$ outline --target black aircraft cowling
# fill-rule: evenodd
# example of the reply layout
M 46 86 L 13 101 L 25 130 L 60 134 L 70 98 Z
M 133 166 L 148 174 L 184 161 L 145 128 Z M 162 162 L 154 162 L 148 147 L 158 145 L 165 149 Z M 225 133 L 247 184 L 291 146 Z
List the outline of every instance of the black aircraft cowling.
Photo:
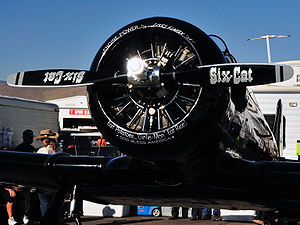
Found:
M 91 114 L 98 128 L 108 140 L 126 154 L 148 160 L 158 161 L 173 160 L 180 162 L 185 161 L 192 155 L 199 157 L 214 154 L 221 136 L 219 125 L 226 126 L 228 122 L 223 118 L 229 102 L 229 89 L 220 87 L 216 89 L 212 88 L 203 88 L 198 85 L 179 83 L 174 81 L 145 88 L 116 85 L 93 85 L 87 87 Z M 141 57 L 151 65 L 159 65 L 162 72 L 169 72 L 190 69 L 200 65 L 225 63 L 225 60 L 220 50 L 216 45 L 206 34 L 196 27 L 186 22 L 170 18 L 160 17 L 156 17 L 138 21 L 128 25 L 115 33 L 105 42 L 98 52 L 91 66 L 91 71 L 100 71 L 107 74 L 126 73 L 127 60 L 136 56 Z M 216 145 L 209 151 L 205 150 L 212 145 Z
M 154 81 L 129 79 L 128 62 L 132 59 L 139 58 L 146 62 L 149 76 L 155 74 L 156 69 L 162 73 L 168 73 L 186 71 L 205 65 L 222 64 L 226 62 L 222 52 L 211 38 L 198 28 L 186 22 L 172 18 L 160 17 L 154 17 L 135 22 L 122 28 L 110 37 L 102 46 L 95 57 L 90 70 L 104 74 L 100 78 L 113 77 L 117 74 L 128 74 L 128 83 L 114 83 L 110 84 L 96 83 L 87 87 L 90 112 L 97 127 L 111 143 L 117 147 L 125 154 L 145 160 L 153 161 L 160 164 L 177 163 L 182 165 L 205 158 L 216 158 L 220 151 L 232 150 L 243 158 L 255 160 L 272 160 L 278 156 L 277 145 L 272 145 L 274 139 L 258 106 L 245 87 L 202 86 L 193 83 L 185 82 L 183 75 L 179 81 L 170 79 Z M 205 75 L 199 73 L 199 77 Z

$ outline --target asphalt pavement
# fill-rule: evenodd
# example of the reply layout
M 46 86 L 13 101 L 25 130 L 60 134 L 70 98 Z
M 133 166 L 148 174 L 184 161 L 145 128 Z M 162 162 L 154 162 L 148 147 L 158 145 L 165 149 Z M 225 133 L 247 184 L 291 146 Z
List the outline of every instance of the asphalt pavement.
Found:
M 113 225 L 122 224 L 131 225 L 129 224 L 136 225 L 154 225 L 158 224 L 167 225 L 188 225 L 190 224 L 197 225 L 195 224 L 204 225 L 253 225 L 256 223 L 250 222 L 245 221 L 247 222 L 239 221 L 241 222 L 233 221 L 220 221 L 200 220 L 180 219 L 172 220 L 168 220 L 168 217 L 163 217 L 141 216 L 134 216 L 130 217 L 82 217 L 82 225 Z M 65 224 L 72 225 L 76 225 L 76 223 L 74 222 L 68 222 Z

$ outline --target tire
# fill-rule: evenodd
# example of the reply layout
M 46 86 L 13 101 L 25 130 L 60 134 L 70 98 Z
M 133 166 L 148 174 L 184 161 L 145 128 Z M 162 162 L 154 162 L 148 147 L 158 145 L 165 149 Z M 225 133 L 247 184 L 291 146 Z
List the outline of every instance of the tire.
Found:
M 161 210 L 158 208 L 156 208 L 152 210 L 152 214 L 154 217 L 158 217 L 161 216 Z
M 97 127 L 111 143 L 120 149 L 123 153 L 144 159 L 154 161 L 174 160 L 179 161 L 189 154 L 189 149 L 194 149 L 195 145 L 210 146 L 217 145 L 216 138 L 220 135 L 218 122 L 214 121 L 226 110 L 228 102 L 228 89 L 204 89 L 198 85 L 179 83 L 172 81 L 155 86 L 143 87 L 133 87 L 127 83 L 121 84 L 117 83 L 104 85 L 97 84 L 87 87 L 91 113 Z M 159 66 L 161 71 L 170 72 L 191 69 L 201 65 L 223 63 L 225 62 L 223 55 L 214 42 L 203 32 L 195 26 L 180 20 L 163 17 L 155 17 L 134 22 L 122 28 L 110 37 L 100 49 L 95 57 L 91 66 L 91 71 L 98 71 L 108 75 L 100 78 L 115 76 L 113 74 L 127 74 L 126 65 L 129 58 L 140 57 L 151 66 Z

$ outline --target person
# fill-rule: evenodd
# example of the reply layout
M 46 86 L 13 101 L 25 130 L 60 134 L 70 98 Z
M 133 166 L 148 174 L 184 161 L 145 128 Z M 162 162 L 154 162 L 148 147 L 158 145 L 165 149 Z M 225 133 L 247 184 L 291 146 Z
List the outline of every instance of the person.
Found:
M 214 208 L 213 207 L 212 212 L 213 210 L 211 220 L 217 221 L 222 220 L 220 216 L 221 212 L 220 214 L 220 209 L 216 209 Z
M 1 192 L 2 198 L 2 200 L 4 200 L 6 208 L 6 209 L 8 216 L 8 225 L 12 225 L 17 224 L 17 220 L 16 222 L 13 215 L 14 213 L 14 211 L 13 211 L 15 203 L 16 192 L 18 189 L 18 187 L 10 186 L 12 187 L 2 187 L 1 185 L 1 190 L 3 190 L 3 192 Z M 4 145 L 2 149 L 3 150 L 7 150 L 7 149 Z
M 17 201 L 22 200 L 24 203 L 24 213 L 23 222 L 24 224 L 28 224 L 29 222 L 29 217 L 32 205 L 30 204 L 32 203 L 31 199 L 30 190 L 26 187 L 21 187 L 18 193 L 18 197 Z M 32 130 L 28 129 L 27 129 L 23 131 L 23 142 L 16 147 L 15 150 L 15 151 L 26 152 L 35 152 L 36 150 L 31 144 L 33 143 L 34 135 Z
M 16 147 L 15 150 L 15 151 L 26 152 L 32 152 L 32 153 L 36 151 L 36 150 L 31 144 L 33 143 L 34 135 L 32 130 L 28 129 L 27 128 L 24 132 L 23 130 L 23 142 Z
M 36 138 L 36 141 L 41 140 L 41 141 L 43 145 L 42 147 L 38 149 L 37 153 L 44 154 L 53 154 L 55 153 L 51 145 L 50 146 L 50 141 L 51 139 L 55 139 L 59 137 L 59 134 L 56 132 L 52 132 L 51 128 L 46 130 L 44 130 L 40 131 L 40 135 Z
M 172 215 L 168 218 L 171 220 L 178 219 L 179 213 L 179 207 L 172 207 L 171 214 Z M 182 206 L 182 218 L 187 218 L 188 216 L 188 208 L 183 208 Z
M 36 139 L 36 141 L 41 140 L 41 141 L 43 145 L 42 147 L 38 149 L 37 153 L 42 154 L 55 154 L 55 152 L 50 144 L 50 140 L 53 139 L 55 139 L 59 137 L 59 134 L 56 132 L 52 132 L 51 128 L 46 130 L 42 130 L 41 129 L 40 134 Z M 54 193 L 40 190 L 38 192 L 38 196 L 40 201 L 40 205 L 41 215 L 44 216 L 46 212 L 50 205 L 50 203 L 54 195 Z
M 211 220 L 209 219 L 216 221 L 221 220 L 220 214 L 220 210 L 218 209 L 214 209 L 214 208 L 212 209 L 208 208 L 204 208 L 202 211 L 202 219 L 205 220 Z
M 6 204 L 6 208 L 8 216 L 8 225 L 13 225 L 17 224 L 13 216 L 13 208 L 15 204 L 16 190 L 18 189 L 15 187 L 11 187 L 13 188 L 4 188 L 3 196 L 2 196 Z
M 194 220 L 201 219 L 202 214 L 200 213 L 202 213 L 202 209 L 200 208 L 192 208 L 192 213 L 191 211 L 192 217 L 189 219 Z
M 98 139 L 97 142 L 97 146 L 100 147 L 106 146 L 106 142 L 104 138 L 102 137 Z
M 258 224 L 264 225 L 264 218 L 267 214 L 267 212 L 260 211 L 256 211 L 256 215 L 254 219 L 252 221 L 253 223 Z
M 50 140 L 50 144 L 55 154 L 60 153 L 62 153 L 62 149 L 60 145 L 58 145 L 55 139 L 48 139 Z

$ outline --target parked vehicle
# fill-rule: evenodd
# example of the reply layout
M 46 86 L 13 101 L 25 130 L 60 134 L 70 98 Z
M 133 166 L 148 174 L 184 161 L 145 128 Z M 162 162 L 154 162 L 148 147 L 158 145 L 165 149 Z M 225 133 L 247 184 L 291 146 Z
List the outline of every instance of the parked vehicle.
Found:
M 29 129 L 33 131 L 34 135 L 38 135 L 41 130 L 50 129 L 54 131 L 59 131 L 58 117 L 59 107 L 55 104 L 42 102 L 40 101 L 30 100 L 19 98 L 3 96 L 0 96 L 0 146 L 5 147 L 8 149 L 13 149 L 19 144 L 23 141 L 22 134 L 24 130 Z M 37 148 L 42 143 L 34 141 L 33 146 Z
M 102 156 L 108 156 L 115 157 L 120 156 L 120 153 L 118 149 L 112 145 L 101 136 L 103 135 L 99 132 L 79 132 L 75 133 L 71 132 L 61 132 L 60 134 L 63 141 L 63 147 L 64 151 L 73 155 L 79 155 Z M 102 142 L 101 146 L 98 142 Z
M 136 213 L 139 215 L 143 215 L 148 216 L 153 215 L 151 216 L 157 217 L 161 216 L 161 207 L 159 206 L 138 206 L 137 209 L 138 212 Z

